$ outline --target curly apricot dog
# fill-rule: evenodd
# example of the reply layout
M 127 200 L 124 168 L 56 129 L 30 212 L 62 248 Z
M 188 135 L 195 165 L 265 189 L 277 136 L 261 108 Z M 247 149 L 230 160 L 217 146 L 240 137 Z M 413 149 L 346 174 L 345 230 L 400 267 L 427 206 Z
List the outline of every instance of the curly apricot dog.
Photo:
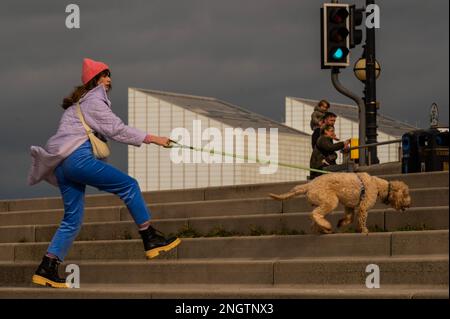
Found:
M 312 205 L 317 206 L 311 213 L 311 218 L 323 233 L 331 233 L 332 227 L 328 220 L 324 217 L 338 207 L 339 201 L 345 208 L 344 217 L 338 222 L 338 227 L 342 227 L 353 223 L 354 216 L 357 216 L 358 226 L 358 231 L 362 233 L 367 233 L 369 232 L 366 226 L 368 212 L 375 204 L 378 198 L 384 203 L 391 206 L 397 210 L 404 210 L 410 206 L 411 200 L 408 187 L 404 182 L 398 181 L 390 181 L 364 173 L 329 173 L 318 177 L 309 183 L 296 186 L 287 193 L 279 195 L 273 194 L 268 195 L 277 200 L 285 200 L 302 194 L 306 194 L 306 198 Z

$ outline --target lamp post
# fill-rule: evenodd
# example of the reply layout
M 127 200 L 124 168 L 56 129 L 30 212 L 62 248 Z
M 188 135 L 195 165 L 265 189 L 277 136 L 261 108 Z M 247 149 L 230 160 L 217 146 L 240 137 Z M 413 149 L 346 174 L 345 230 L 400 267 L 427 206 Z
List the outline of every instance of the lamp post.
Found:
M 363 56 L 363 58 L 361 58 L 355 63 L 354 68 L 354 73 L 357 79 L 364 83 L 365 83 L 366 79 L 367 79 L 366 66 L 366 60 Z M 375 60 L 375 75 L 376 79 L 378 79 L 381 73 L 381 67 L 377 60 L 376 62 Z
M 376 68 L 375 45 L 375 28 L 366 25 L 366 43 L 364 49 L 364 55 L 366 67 L 365 92 L 366 118 L 366 132 L 367 144 L 377 143 L 377 115 L 378 103 L 376 99 Z M 369 165 L 379 163 L 376 146 L 369 148 L 369 157 L 371 160 Z M 368 7 L 375 4 L 375 0 L 366 0 L 366 6 Z

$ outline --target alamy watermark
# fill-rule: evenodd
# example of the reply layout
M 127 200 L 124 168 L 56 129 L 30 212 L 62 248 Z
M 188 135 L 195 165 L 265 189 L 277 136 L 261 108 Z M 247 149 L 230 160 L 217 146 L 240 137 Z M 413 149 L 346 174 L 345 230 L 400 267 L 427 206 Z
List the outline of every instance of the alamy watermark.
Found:
M 370 289 L 376 288 L 380 288 L 380 269 L 378 265 L 374 264 L 370 264 L 365 268 L 366 273 L 370 273 L 366 278 L 365 286 Z
M 229 127 L 224 129 L 225 137 L 220 129 L 213 127 L 206 128 L 202 130 L 201 120 L 194 120 L 193 123 L 192 135 L 186 128 L 180 127 L 173 129 L 171 133 L 170 138 L 183 145 L 192 146 L 194 150 L 186 148 L 172 148 L 170 156 L 171 161 L 176 164 L 185 163 L 224 163 L 228 164 L 237 163 L 260 163 L 263 165 L 259 169 L 260 174 L 273 174 L 277 172 L 278 168 L 278 128 L 270 128 L 268 135 L 266 128 L 248 128 L 244 130 L 241 128 L 233 128 Z M 247 154 L 244 153 L 245 149 L 247 149 Z M 206 141 L 206 145 L 201 145 Z M 247 143 L 244 142 L 247 137 Z
M 370 29 L 374 28 L 379 29 L 380 27 L 380 8 L 377 4 L 372 4 L 366 7 L 366 19 L 365 23 L 366 27 Z
M 70 14 L 66 17 L 65 24 L 68 29 L 79 29 L 80 27 L 80 9 L 78 5 L 76 4 L 70 4 L 66 6 L 65 11 L 65 12 Z
M 80 269 L 78 265 L 74 264 L 68 264 L 65 269 L 66 274 L 67 273 L 71 273 L 66 277 L 66 286 L 69 288 L 80 288 Z

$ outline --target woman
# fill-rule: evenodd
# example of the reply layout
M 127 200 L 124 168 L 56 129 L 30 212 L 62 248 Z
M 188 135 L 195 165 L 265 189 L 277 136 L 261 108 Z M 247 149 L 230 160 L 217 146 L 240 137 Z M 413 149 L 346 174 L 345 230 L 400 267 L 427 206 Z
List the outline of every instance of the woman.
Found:
M 98 137 L 103 139 L 107 138 L 130 145 L 139 146 L 143 143 L 167 147 L 170 143 L 169 138 L 151 135 L 126 125 L 112 112 L 107 93 L 111 88 L 111 75 L 107 64 L 84 58 L 82 72 L 82 85 L 75 88 L 71 95 L 63 100 L 62 106 L 64 110 L 56 135 L 51 137 L 44 148 L 31 146 L 32 164 L 28 181 L 31 186 L 43 180 L 59 187 L 64 204 L 64 217 L 31 281 L 40 285 L 61 288 L 66 288 L 65 279 L 58 277 L 58 266 L 65 258 L 82 225 L 84 209 L 84 199 L 86 184 L 117 195 L 125 202 L 139 230 L 147 258 L 152 258 L 158 255 L 160 251 L 167 251 L 176 247 L 181 241 L 177 238 L 166 238 L 150 225 L 151 216 L 136 180 L 112 166 L 94 157 L 91 144 L 76 110 L 78 102 L 85 121 Z
M 310 163 L 310 167 L 314 169 L 322 170 L 326 167 L 332 165 L 336 165 L 336 161 L 337 157 L 336 151 L 346 149 L 350 146 L 350 140 L 345 141 L 334 144 L 332 139 L 336 139 L 334 127 L 331 125 L 325 125 L 321 130 L 321 135 L 317 141 L 311 157 Z M 322 174 L 318 172 L 311 171 L 310 178 L 313 179 Z

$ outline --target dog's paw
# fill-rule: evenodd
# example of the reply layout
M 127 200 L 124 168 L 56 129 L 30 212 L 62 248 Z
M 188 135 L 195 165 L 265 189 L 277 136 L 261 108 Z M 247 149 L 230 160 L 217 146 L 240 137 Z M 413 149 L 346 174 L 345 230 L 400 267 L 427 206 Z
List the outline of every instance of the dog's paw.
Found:
M 348 219 L 344 218 L 343 218 L 339 220 L 337 226 L 339 228 L 345 227 L 346 226 L 352 223 L 352 221 Z
M 367 235 L 369 234 L 369 231 L 367 227 L 364 227 L 360 229 L 360 233 Z
M 322 234 L 333 234 L 333 231 L 329 229 L 321 228 L 320 231 Z
M 320 234 L 321 232 L 319 227 L 316 223 L 312 222 L 311 225 L 311 229 L 312 233 L 316 234 Z
M 324 228 L 314 222 L 312 222 L 311 227 L 311 229 L 313 233 L 322 234 L 333 234 L 333 233 L 332 229 Z

